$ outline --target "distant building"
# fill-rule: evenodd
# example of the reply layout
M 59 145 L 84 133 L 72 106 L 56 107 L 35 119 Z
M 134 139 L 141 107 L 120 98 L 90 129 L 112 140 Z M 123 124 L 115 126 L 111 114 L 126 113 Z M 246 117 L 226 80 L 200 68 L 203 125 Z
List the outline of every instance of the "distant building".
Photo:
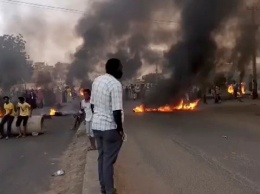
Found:
M 35 62 L 33 65 L 33 76 L 34 78 L 37 77 L 40 72 L 49 72 L 53 77 L 54 71 L 54 66 L 49 66 L 47 63 L 43 62 Z
M 54 67 L 55 71 L 55 74 L 56 78 L 64 80 L 66 80 L 66 79 L 69 69 L 70 64 L 68 63 L 63 63 L 59 62 L 57 63 L 56 63 Z
M 161 73 L 151 73 L 143 76 L 142 75 L 142 80 L 143 80 L 148 83 L 152 83 L 156 82 L 157 79 L 157 81 L 160 80 L 164 79 L 164 75 Z
M 27 64 L 31 66 L 33 66 L 33 60 L 27 60 Z
M 33 65 L 33 70 L 37 72 L 42 71 L 44 71 L 45 67 L 47 64 L 44 62 L 35 62 Z
M 54 75 L 56 82 L 59 82 L 56 84 L 61 85 L 65 85 L 67 77 L 67 76 L 69 69 L 70 64 L 69 63 L 65 63 L 59 62 L 55 64 L 54 69 Z

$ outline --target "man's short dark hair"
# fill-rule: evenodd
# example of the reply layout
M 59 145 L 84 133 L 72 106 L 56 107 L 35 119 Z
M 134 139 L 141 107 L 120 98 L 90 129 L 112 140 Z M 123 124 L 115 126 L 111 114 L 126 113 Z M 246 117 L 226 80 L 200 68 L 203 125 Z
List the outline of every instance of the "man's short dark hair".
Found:
M 3 99 L 6 100 L 7 98 L 7 100 L 11 99 L 7 96 L 4 96 Z
M 89 93 L 87 94 L 91 95 L 91 90 L 89 89 L 85 89 L 84 88 L 83 93 Z
M 18 97 L 18 100 L 22 102 L 25 102 L 25 98 L 23 97 Z
M 112 74 L 118 69 L 121 64 L 121 61 L 119 59 L 115 58 L 112 58 L 108 60 L 106 64 L 106 73 L 111 74 Z

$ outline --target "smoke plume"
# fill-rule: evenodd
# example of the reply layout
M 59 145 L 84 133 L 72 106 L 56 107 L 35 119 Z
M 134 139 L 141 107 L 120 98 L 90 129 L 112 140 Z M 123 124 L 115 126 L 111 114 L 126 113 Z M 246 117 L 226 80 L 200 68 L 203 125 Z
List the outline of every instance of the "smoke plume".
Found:
M 59 61 L 65 62 L 70 60 L 70 53 L 74 52 L 76 45 L 80 44 L 80 40 L 74 35 L 74 24 L 76 24 L 81 15 L 57 10 L 41 8 L 33 6 L 27 6 L 23 4 L 6 3 L 0 2 L 1 7 L 4 11 L 0 11 L 0 18 L 4 20 L 1 26 L 0 33 L 7 34 L 22 34 L 27 43 L 27 53 L 34 62 L 40 62 L 38 61 L 46 62 L 50 65 L 53 65 Z M 45 0 L 47 1 L 34 0 L 33 3 L 36 3 L 58 7 L 71 8 L 81 10 L 85 0 L 75 0 L 67 2 L 63 0 Z
M 216 42 L 214 40 L 213 33 L 219 29 L 223 23 L 224 23 L 236 12 L 241 1 L 237 0 L 228 0 L 230 1 L 222 0 L 195 0 L 197 1 L 188 0 L 177 3 L 182 10 L 181 16 L 182 22 L 182 40 L 177 45 L 173 45 L 170 50 L 166 55 L 168 62 L 166 69 L 172 73 L 169 79 L 160 83 L 158 87 L 161 95 L 156 95 L 157 89 L 148 101 L 148 105 L 149 103 L 161 105 L 171 102 L 175 103 L 175 100 L 179 100 L 189 88 L 192 84 L 207 78 L 210 72 L 214 70 L 215 66 L 215 54 L 217 50 Z
M 238 11 L 242 4 L 243 0 L 180 0 L 173 1 L 169 0 L 162 2 L 155 0 L 141 0 L 137 1 L 127 0 L 106 0 L 92 3 L 91 8 L 79 22 L 76 28 L 77 34 L 83 38 L 83 43 L 74 55 L 72 65 L 68 75 L 68 80 L 79 79 L 84 79 L 91 80 L 91 72 L 102 72 L 106 60 L 111 57 L 117 57 L 123 62 L 125 79 L 129 79 L 138 76 L 141 68 L 154 66 L 156 63 L 169 75 L 168 79 L 159 82 L 153 91 L 148 96 L 145 104 L 160 105 L 173 103 L 181 98 L 190 88 L 194 84 L 205 81 L 215 70 L 217 62 L 216 57 L 220 57 L 225 55 L 225 49 L 219 47 L 216 41 L 216 34 L 221 33 L 221 29 L 228 25 L 231 18 L 238 18 Z M 157 25 L 161 22 L 161 18 L 171 21 L 164 25 Z
M 252 27 L 251 29 L 250 26 L 248 26 L 244 25 L 242 28 L 241 35 L 238 40 L 236 49 L 238 56 L 238 58 L 236 62 L 237 68 L 240 73 L 240 80 L 238 81 L 242 82 L 244 77 L 246 68 L 249 64 L 250 60 L 251 60 L 254 47 L 254 43 Z
M 166 12 L 172 21 L 177 18 L 173 16 L 178 12 L 172 12 L 174 9 L 171 0 L 165 0 L 163 3 L 156 0 L 142 0 L 138 1 L 126 0 L 110 0 L 108 1 L 103 1 L 95 2 L 90 6 L 92 10 L 88 10 L 86 14 L 79 22 L 76 28 L 78 35 L 82 37 L 84 42 L 83 44 L 74 55 L 74 60 L 68 75 L 68 82 L 73 78 L 80 79 L 90 79 L 92 72 L 96 71 L 100 72 L 104 71 L 104 65 L 107 59 L 111 57 L 116 57 L 120 59 L 124 66 L 124 79 L 130 79 L 137 76 L 139 69 L 145 65 L 151 65 L 160 64 L 162 59 L 162 52 L 151 47 L 154 45 L 170 45 L 174 40 L 174 26 L 172 23 L 159 21 L 155 18 L 162 18 L 161 15 Z
M 240 27 L 239 34 L 239 35 L 236 40 L 236 45 L 233 51 L 233 70 L 237 70 L 240 74 L 238 82 L 242 82 L 243 81 L 245 74 L 248 69 L 248 65 L 249 65 L 255 48 L 254 48 L 257 43 L 254 41 L 256 41 L 254 37 L 254 30 L 251 19 L 251 15 L 247 10 L 245 14 L 241 14 L 240 18 L 239 29 Z

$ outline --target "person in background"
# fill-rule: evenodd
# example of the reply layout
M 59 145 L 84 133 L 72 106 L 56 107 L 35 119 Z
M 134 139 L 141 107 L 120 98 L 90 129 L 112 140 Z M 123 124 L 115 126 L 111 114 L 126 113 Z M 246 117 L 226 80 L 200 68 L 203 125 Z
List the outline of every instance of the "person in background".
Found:
M 85 113 L 83 108 L 82 107 L 82 101 L 80 101 L 79 108 L 80 106 L 80 111 L 79 109 L 78 113 L 74 114 L 73 117 L 75 118 L 74 123 L 74 124 L 71 130 L 77 130 L 78 128 L 78 126 L 79 128 L 81 124 L 85 119 Z M 83 91 L 82 89 L 82 93 L 83 95 Z
M 85 114 L 85 118 L 86 132 L 89 138 L 90 143 L 90 147 L 88 147 L 88 151 L 94 150 L 98 149 L 96 147 L 96 142 L 94 134 L 92 128 L 92 115 L 93 115 L 90 102 L 91 92 L 89 89 L 84 89 L 83 92 L 84 99 L 81 102 L 81 107 Z
M 4 126 L 7 122 L 7 134 L 5 138 L 8 139 L 11 137 L 11 131 L 12 125 L 15 115 L 15 110 L 14 105 L 10 102 L 10 98 L 8 96 L 4 96 L 6 97 L 3 97 L 5 103 L 4 104 L 5 114 L 1 121 L 0 126 L 0 136 L 1 140 L 5 135 L 4 134 Z
M 92 86 L 92 93 L 90 102 L 92 107 L 93 113 L 92 126 L 95 137 L 97 142 L 99 155 L 98 160 L 98 164 L 99 180 L 101 187 L 101 194 L 114 194 L 117 192 L 114 188 L 114 180 L 113 176 L 114 172 L 113 167 L 116 161 L 124 139 L 123 122 L 123 90 L 122 85 L 119 81 L 123 74 L 122 65 L 119 59 L 112 58 L 108 60 L 106 64 L 106 74 L 100 76 L 95 79 Z
M 220 89 L 218 86 L 215 86 L 215 94 L 214 99 L 215 97 L 215 102 L 216 104 L 221 103 Z
M 252 99 L 257 99 L 258 97 L 258 90 L 257 92 L 258 88 L 257 83 L 255 79 L 253 79 L 252 84 Z
M 125 91 L 125 99 L 128 100 L 129 100 L 129 88 L 126 84 L 124 91 Z
M 235 99 L 238 99 L 238 85 L 235 80 L 233 83 L 233 91 L 234 89 L 233 95 Z
M 44 97 L 42 89 L 39 89 L 37 93 L 37 105 L 38 103 L 37 107 L 42 108 L 43 108 L 44 104 Z
M 37 108 L 37 97 L 33 89 L 31 89 L 27 95 L 26 102 L 28 102 L 29 103 L 31 107 L 31 112 L 32 110 Z
M 130 86 L 131 96 L 131 100 L 133 100 L 135 95 L 134 88 L 134 84 L 131 84 Z
M 67 89 L 67 102 L 71 102 L 72 101 L 72 97 L 71 88 L 69 86 Z
M 19 101 L 17 105 L 18 113 L 18 117 L 16 122 L 16 126 L 18 130 L 19 133 L 18 138 L 21 137 L 26 137 L 27 129 L 27 125 L 29 117 L 31 117 L 31 105 L 27 103 L 23 97 L 19 97 L 18 100 Z M 23 131 L 21 128 L 21 124 L 23 124 Z
M 140 84 L 136 84 L 134 89 L 135 91 L 135 100 L 140 98 L 141 87 Z

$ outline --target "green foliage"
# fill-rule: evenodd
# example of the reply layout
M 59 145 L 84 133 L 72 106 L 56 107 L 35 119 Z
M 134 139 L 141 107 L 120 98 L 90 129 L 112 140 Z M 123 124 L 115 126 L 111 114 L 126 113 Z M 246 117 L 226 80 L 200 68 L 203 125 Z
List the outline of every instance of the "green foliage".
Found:
M 2 35 L 4 36 L 0 36 L 0 86 L 4 89 L 8 89 L 12 86 L 16 84 L 20 84 L 31 79 L 32 71 L 32 67 L 28 62 L 29 57 L 26 52 L 26 43 L 22 35 L 15 36 L 11 35 Z

